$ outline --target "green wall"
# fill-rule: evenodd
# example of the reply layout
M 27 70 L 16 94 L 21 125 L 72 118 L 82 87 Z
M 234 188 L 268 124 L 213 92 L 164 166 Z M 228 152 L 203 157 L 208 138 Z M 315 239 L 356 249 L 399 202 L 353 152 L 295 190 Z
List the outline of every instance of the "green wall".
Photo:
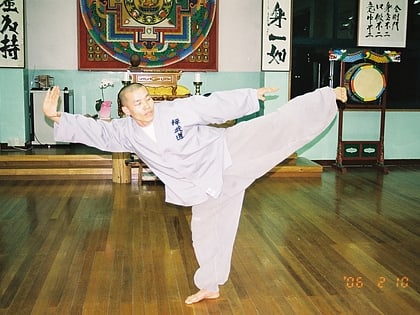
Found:
M 29 136 L 29 120 L 27 79 L 26 70 L 20 69 L 0 69 L 0 143 L 9 143 L 20 146 L 23 145 Z
M 115 98 L 121 85 L 120 81 L 124 76 L 124 72 L 77 71 L 71 70 L 46 70 L 0 69 L 0 142 L 19 141 L 29 141 L 29 91 L 35 75 L 48 74 L 54 77 L 55 83 L 61 87 L 68 87 L 74 91 L 74 107 L 75 113 L 86 114 L 95 114 L 94 101 L 102 96 L 99 86 L 102 79 L 112 79 L 115 85 L 104 90 L 106 98 L 114 101 L 112 115 L 117 118 L 116 102 Z M 211 72 L 200 74 L 203 82 L 202 93 L 243 87 L 276 86 L 280 87 L 280 91 L 277 96 L 270 97 L 264 105 L 266 113 L 274 110 L 288 99 L 288 73 L 284 72 L 277 73 L 273 72 Z M 386 116 L 385 149 L 385 159 L 420 159 L 420 111 L 388 111 Z M 346 112 L 344 128 L 344 140 L 376 140 L 378 136 L 379 124 L 379 114 L 375 112 L 367 112 L 353 111 Z M 314 141 L 299 151 L 300 155 L 311 159 L 328 160 L 334 160 L 336 154 L 337 132 L 337 120 L 325 132 Z M 193 83 L 194 73 L 183 73 L 179 83 L 194 91 Z

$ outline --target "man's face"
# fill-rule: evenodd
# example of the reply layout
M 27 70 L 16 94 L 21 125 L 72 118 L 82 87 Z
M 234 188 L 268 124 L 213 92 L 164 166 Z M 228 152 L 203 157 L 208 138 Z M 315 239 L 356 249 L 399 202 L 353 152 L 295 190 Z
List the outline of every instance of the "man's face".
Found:
M 125 91 L 125 92 L 121 99 L 123 112 L 127 115 L 130 115 L 139 125 L 143 127 L 149 125 L 153 121 L 154 117 L 154 102 L 152 98 L 149 94 L 146 88 L 144 86 L 131 90 Z

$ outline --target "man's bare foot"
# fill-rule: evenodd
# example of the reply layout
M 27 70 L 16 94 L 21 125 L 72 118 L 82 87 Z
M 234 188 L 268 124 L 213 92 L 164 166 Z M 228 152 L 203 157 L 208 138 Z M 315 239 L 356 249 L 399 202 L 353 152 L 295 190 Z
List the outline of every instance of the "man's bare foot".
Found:
M 208 299 L 217 299 L 219 296 L 219 292 L 213 292 L 206 290 L 201 290 L 196 293 L 186 298 L 185 303 L 189 305 L 192 304 L 197 303 L 203 300 Z
M 336 95 L 336 100 L 343 102 L 341 103 L 346 103 L 347 101 L 347 92 L 345 87 L 336 87 L 334 90 L 334 91 Z

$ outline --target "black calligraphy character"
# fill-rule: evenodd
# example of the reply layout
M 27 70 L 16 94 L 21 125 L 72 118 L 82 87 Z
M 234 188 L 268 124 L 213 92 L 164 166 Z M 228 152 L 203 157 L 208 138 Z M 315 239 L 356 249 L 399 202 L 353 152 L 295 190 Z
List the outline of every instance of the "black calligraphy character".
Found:
M 280 36 L 272 34 L 270 34 L 269 37 L 269 41 L 281 40 L 285 41 L 286 40 L 286 36 Z
M 392 8 L 392 6 L 388 1 L 385 6 L 384 12 L 385 11 L 388 16 Z
M 180 125 L 180 121 L 179 118 L 175 118 L 174 120 L 173 118 L 171 122 L 172 126 L 179 126 Z
M 278 28 L 282 28 L 281 21 L 282 20 L 286 20 L 285 13 L 281 7 L 280 6 L 278 2 L 277 2 L 275 6 L 273 11 L 270 16 L 270 21 L 268 24 L 268 26 L 272 25 L 274 23 L 278 22 L 278 24 L 276 25 Z
M 2 53 L 2 57 L 6 59 L 7 59 L 8 44 L 10 41 L 7 34 L 6 34 L 2 40 L 0 42 L 3 45 L 0 48 L 0 52 Z
M 18 40 L 16 35 L 13 35 L 11 40 L 8 38 L 7 33 L 2 40 L 0 42 L 3 46 L 0 46 L 0 54 L 1 52 L 3 58 L 8 59 L 6 58 L 10 57 L 15 60 L 19 59 L 18 58 L 18 51 L 20 51 Z
M 1 28 L 0 33 L 4 34 L 5 31 L 8 30 L 15 33 L 16 34 L 18 34 L 17 30 L 18 24 L 15 20 L 15 22 L 13 22 L 9 15 L 2 15 L 2 22 L 1 22 L 3 25 L 2 30 Z
M 9 56 L 13 57 L 12 58 L 12 59 L 17 60 L 18 58 L 18 51 L 20 51 L 18 41 L 17 35 L 13 34 L 11 42 L 11 45 L 9 45 L 9 50 L 8 48 Z
M 372 2 L 373 1 L 369 1 L 369 3 L 367 5 L 367 13 L 370 14 L 374 14 L 375 12 L 375 7 Z
M 282 49 L 281 51 L 274 45 L 271 46 L 271 51 L 266 54 L 269 56 L 273 58 L 267 63 L 271 64 L 274 60 L 277 64 L 280 64 L 280 62 L 284 62 L 287 54 L 286 49 Z
M 1 3 L 0 4 L 0 8 L 3 7 L 5 8 L 1 9 L 4 11 L 2 12 L 9 12 L 13 11 L 14 12 L 19 13 L 16 7 L 15 8 L 15 4 L 14 0 L 5 0 Z

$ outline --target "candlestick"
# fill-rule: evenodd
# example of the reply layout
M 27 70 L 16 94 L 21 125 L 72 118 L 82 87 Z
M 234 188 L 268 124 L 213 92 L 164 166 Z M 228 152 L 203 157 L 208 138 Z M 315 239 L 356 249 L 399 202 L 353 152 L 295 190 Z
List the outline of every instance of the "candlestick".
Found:
M 199 95 L 201 94 L 200 90 L 201 88 L 202 82 L 193 82 L 193 83 L 195 87 L 195 95 Z
M 131 74 L 129 70 L 128 70 L 124 73 L 124 77 L 123 81 L 131 81 Z
M 194 82 L 201 82 L 201 78 L 200 73 L 195 73 Z
M 131 73 L 128 69 L 124 74 L 124 77 L 122 81 L 121 81 L 123 86 L 127 86 L 127 85 L 131 84 Z

